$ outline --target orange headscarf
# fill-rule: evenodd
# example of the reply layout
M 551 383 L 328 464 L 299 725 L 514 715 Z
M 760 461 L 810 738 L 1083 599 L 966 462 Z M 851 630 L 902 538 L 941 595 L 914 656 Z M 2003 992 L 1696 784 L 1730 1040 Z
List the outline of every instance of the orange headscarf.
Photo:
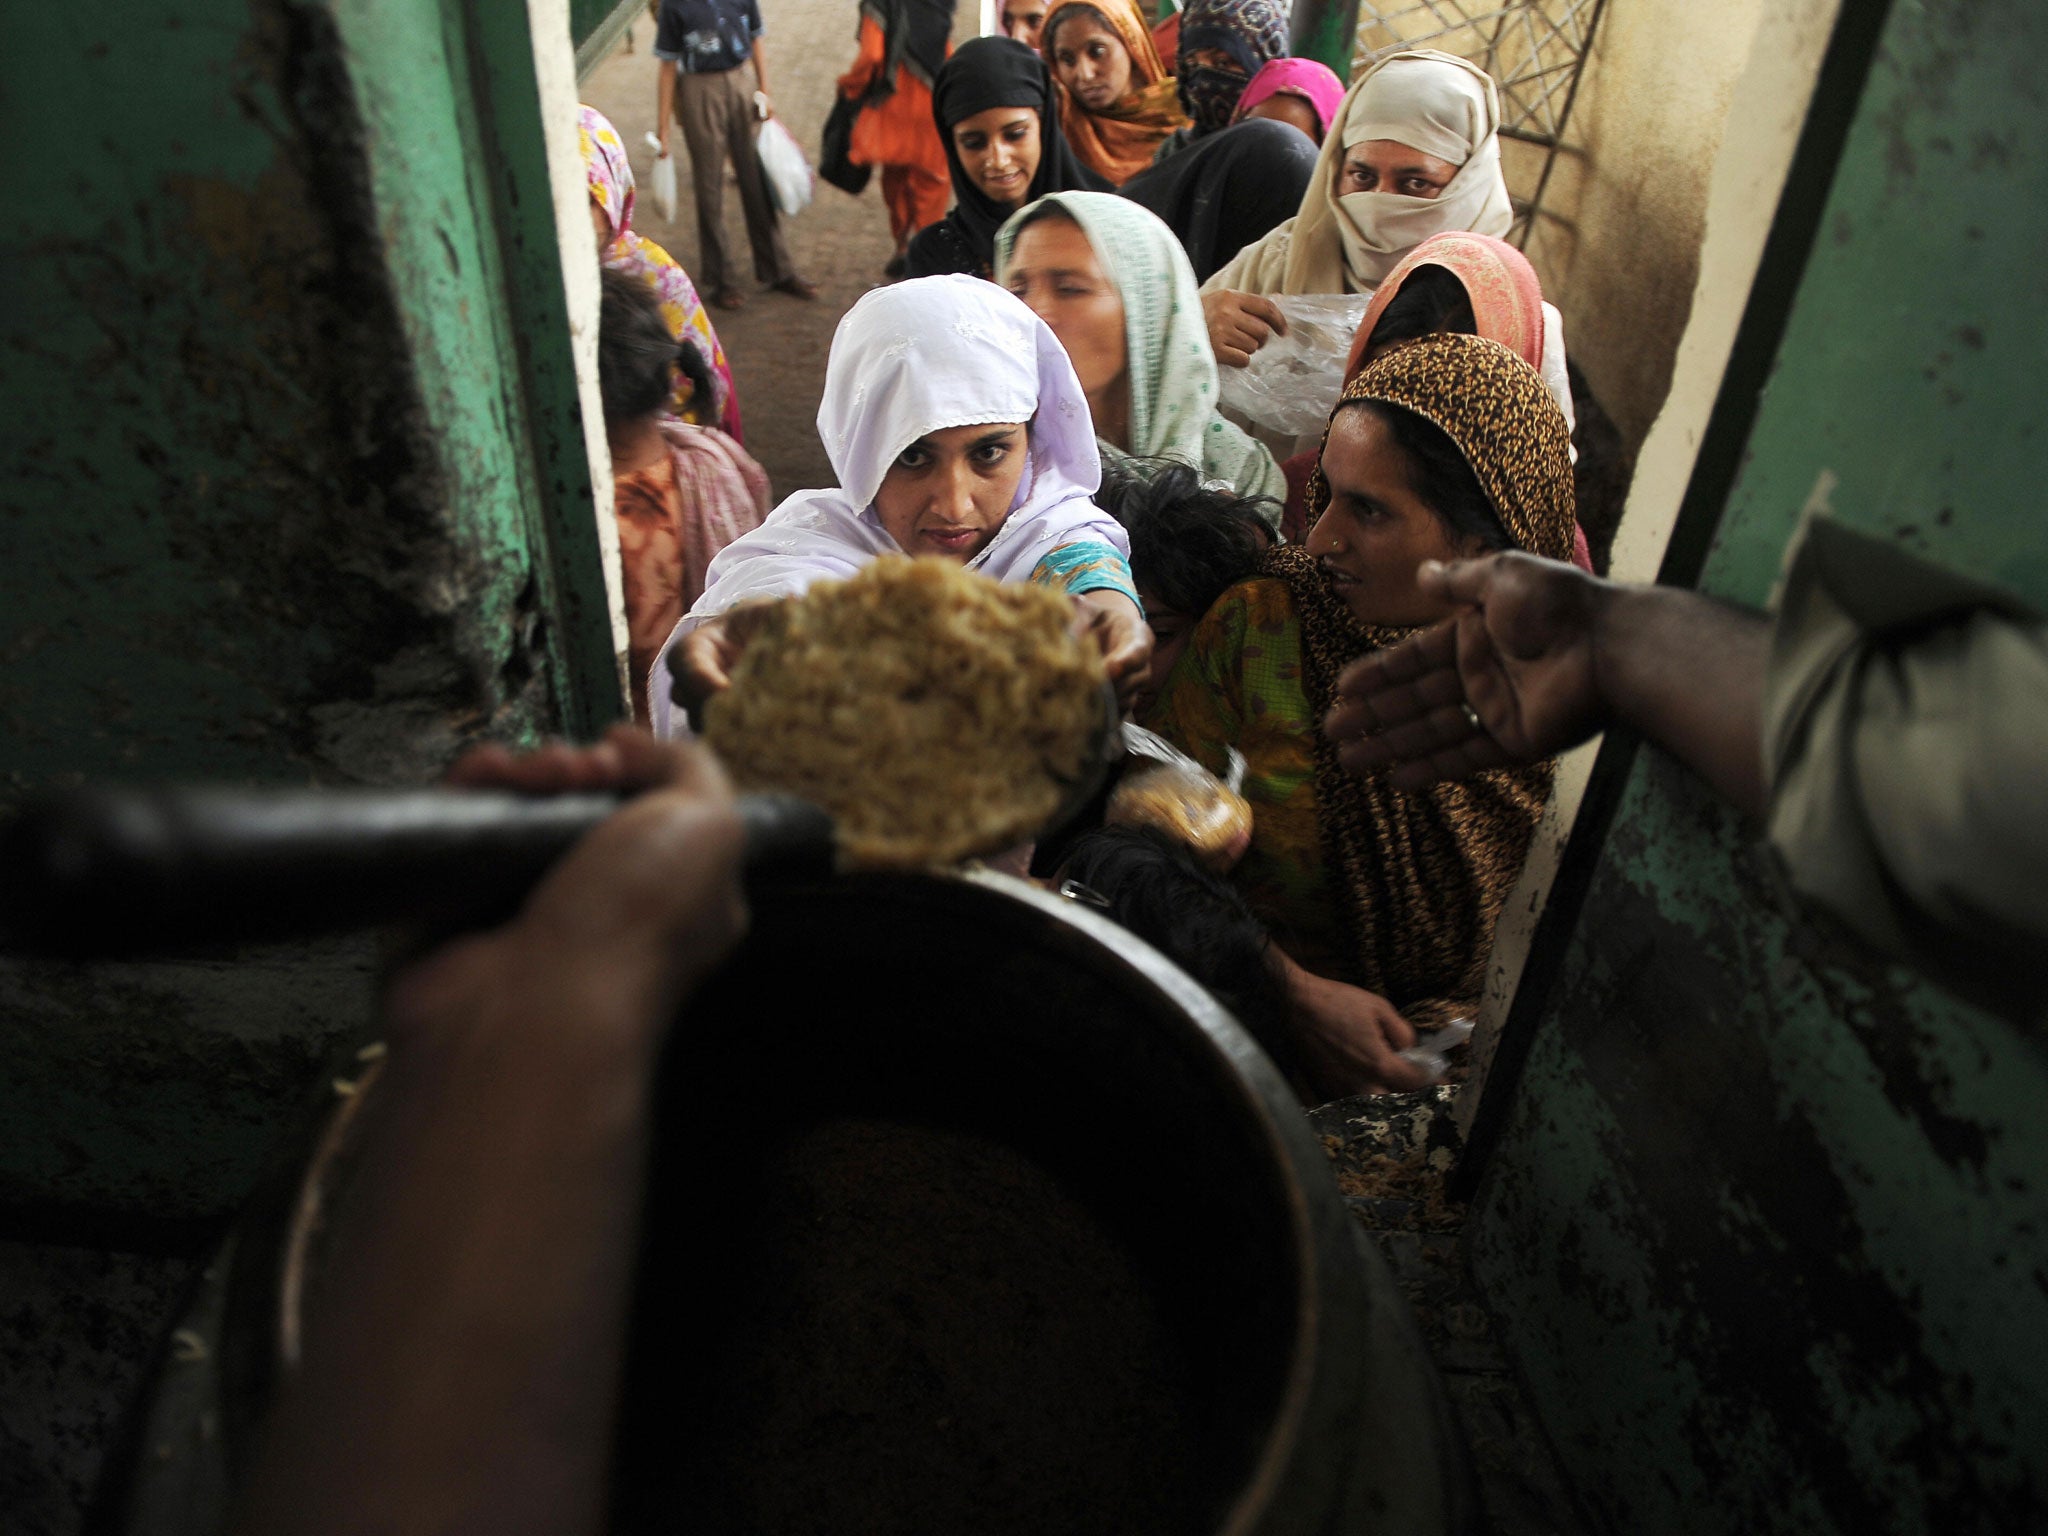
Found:
M 1048 40 L 1056 36 L 1057 19 L 1071 8 L 1082 7 L 1100 14 L 1122 42 L 1132 59 L 1131 86 L 1123 98 L 1102 112 L 1091 112 L 1072 99 L 1063 84 L 1057 87 L 1063 133 L 1082 163 L 1117 187 L 1150 165 L 1158 143 L 1190 123 L 1180 107 L 1176 82 L 1166 70 L 1135 0 L 1052 0 L 1039 35 Z

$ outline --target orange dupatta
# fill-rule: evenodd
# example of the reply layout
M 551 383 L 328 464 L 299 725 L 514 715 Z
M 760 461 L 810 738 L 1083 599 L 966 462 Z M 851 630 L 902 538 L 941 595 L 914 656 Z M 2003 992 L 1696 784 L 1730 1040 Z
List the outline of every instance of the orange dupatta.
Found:
M 1063 133 L 1082 163 L 1117 187 L 1149 166 L 1159 143 L 1189 123 L 1179 104 L 1176 81 L 1165 69 L 1156 46 L 1134 0 L 1052 0 L 1040 32 L 1042 38 L 1054 37 L 1056 19 L 1066 10 L 1079 5 L 1100 15 L 1122 41 L 1132 60 L 1132 86 L 1121 100 L 1101 113 L 1092 112 L 1076 103 L 1063 85 L 1056 84 Z

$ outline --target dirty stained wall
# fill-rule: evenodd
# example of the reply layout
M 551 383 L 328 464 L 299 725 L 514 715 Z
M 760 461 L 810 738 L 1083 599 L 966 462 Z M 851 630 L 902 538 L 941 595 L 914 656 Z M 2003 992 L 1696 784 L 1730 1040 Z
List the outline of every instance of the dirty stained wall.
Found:
M 1605 1531 L 2009 1533 L 2048 1525 L 2048 1281 L 2041 1241 L 2048 1224 L 2048 1056 L 2035 1021 L 1984 1013 L 1898 968 L 1791 903 L 1748 828 L 1667 758 L 1610 739 L 1595 773 L 1621 776 L 1559 977 L 1529 1025 L 1528 1056 L 1468 1230 L 1475 1268 L 1578 1492 Z M 1900 0 L 1842 11 L 1837 36 L 1878 37 L 1867 83 L 1829 111 L 1855 114 L 1819 220 L 1811 254 L 1759 279 L 1797 284 L 1730 495 L 1693 528 L 1690 497 L 1672 547 L 1693 550 L 1702 590 L 1754 605 L 1767 597 L 1800 514 L 1810 506 L 2048 607 L 2048 553 L 2036 505 L 2048 455 L 2039 427 L 2038 367 L 2048 352 L 2048 161 L 2035 130 L 2048 88 L 2048 14 L 2025 0 Z
M 16 149 L 0 163 L 0 638 L 0 812 L 37 790 L 102 776 L 302 784 L 411 784 L 430 780 L 465 742 L 585 728 L 618 711 L 618 675 L 561 281 L 561 259 L 525 7 L 388 7 L 371 0 L 174 0 L 147 8 L 0 7 L 0 137 Z M 377 955 L 364 940 L 337 940 L 192 961 L 79 967 L 0 954 L 0 1341 L 18 1364 L 0 1401 L 0 1530 L 67 1532 L 166 1297 L 305 1108 L 326 1060 L 369 1020 Z M 133 1257 L 102 1286 L 107 1249 Z
M 1719 0 L 1713 5 L 1674 5 L 1665 0 L 1608 0 L 1572 111 L 1564 151 L 1559 154 L 1525 249 L 1564 316 L 1568 349 L 1584 370 L 1631 453 L 1640 447 L 1664 400 L 1696 285 L 1712 174 L 1738 79 L 1747 67 L 1763 0 Z M 1832 9 L 1832 0 L 1774 0 L 1774 11 Z M 1510 174 L 1535 153 L 1527 146 L 1509 146 Z
M 532 144 L 502 133 L 509 106 L 491 107 L 493 38 L 444 30 L 439 16 L 370 6 L 194 2 L 91 23 L 36 7 L 9 7 L 0 25 L 0 55 L 38 65 L 12 69 L 0 113 L 11 143 L 37 142 L 89 100 L 98 137 L 67 153 L 11 155 L 0 168 L 0 261 L 9 273 L 0 314 L 0 527 L 0 799 L 100 776 L 303 783 L 421 783 L 471 739 L 526 739 L 617 703 L 602 578 L 592 600 L 603 638 L 579 654 L 570 592 L 549 499 L 579 511 L 594 570 L 597 532 L 565 328 L 530 325 L 515 301 L 539 261 L 562 308 L 559 254 L 534 101 L 523 106 Z M 184 1139 L 156 1129 L 158 1166 L 124 1172 L 85 1153 L 95 1116 L 53 1113 L 119 1078 L 145 1108 L 166 1056 L 214 1048 L 205 1037 L 322 1040 L 361 1013 L 359 993 L 327 984 L 335 955 L 305 959 L 309 984 L 286 1020 L 258 973 L 301 964 L 297 951 L 242 965 L 228 978 L 180 967 L 113 968 L 92 978 L 21 960 L 0 965 L 0 1108 L 35 1130 L 0 1156 L 0 1202 L 120 1206 L 155 1218 L 200 1213 L 233 1197 L 198 1178 L 173 1199 L 180 1147 L 205 1139 L 207 1114 Z M 234 1073 L 195 1072 L 181 1087 L 228 1102 L 241 1088 Z M 495 24 L 512 32 L 533 74 L 523 10 Z M 587 687 L 592 649 L 614 695 Z M 511 206 L 526 173 L 529 214 Z M 59 1163 L 81 1182 L 50 1184 Z

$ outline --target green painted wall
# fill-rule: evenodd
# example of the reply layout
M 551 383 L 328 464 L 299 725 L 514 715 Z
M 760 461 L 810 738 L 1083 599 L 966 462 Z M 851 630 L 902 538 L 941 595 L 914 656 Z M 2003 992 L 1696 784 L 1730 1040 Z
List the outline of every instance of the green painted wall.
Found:
M 1516 1011 L 1530 1053 L 1488 1164 L 1471 1232 L 1475 1267 L 1581 1497 L 1612 1532 L 2005 1532 L 2048 1528 L 2048 1058 L 2040 1035 L 1969 1009 L 1792 910 L 1746 828 L 1666 758 L 1611 740 L 1599 772 L 1624 776 L 1559 975 L 1539 1009 Z M 1895 0 L 1808 256 L 1759 279 L 1798 285 L 1731 495 L 1682 515 L 1674 561 L 1696 560 L 1702 589 L 1751 604 L 1765 601 L 1802 506 L 1824 498 L 1843 519 L 2048 605 L 2048 550 L 2039 503 L 2048 468 L 2038 380 L 2048 355 L 2048 166 L 2039 124 L 2048 89 L 2048 12 L 2030 0 Z
M 13 149 L 0 164 L 0 577 L 0 805 L 44 785 L 109 775 L 281 782 L 424 782 L 469 740 L 595 728 L 619 709 L 524 7 L 338 0 L 175 0 L 147 8 L 0 7 L 0 135 Z M 71 969 L 0 957 L 0 1213 L 171 1222 L 219 1213 L 239 1200 L 318 1057 L 366 1017 L 371 956 L 360 944 L 268 952 L 218 964 Z

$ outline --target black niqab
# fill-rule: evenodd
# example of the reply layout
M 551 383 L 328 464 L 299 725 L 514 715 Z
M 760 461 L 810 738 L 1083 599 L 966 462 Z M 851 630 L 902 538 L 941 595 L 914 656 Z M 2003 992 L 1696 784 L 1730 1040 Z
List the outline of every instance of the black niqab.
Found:
M 1149 209 L 1172 229 L 1187 253 L 1199 284 L 1229 262 L 1239 251 L 1297 213 L 1318 163 L 1317 144 L 1290 124 L 1253 117 L 1221 131 L 1192 140 L 1174 154 L 1125 182 L 1119 193 Z

